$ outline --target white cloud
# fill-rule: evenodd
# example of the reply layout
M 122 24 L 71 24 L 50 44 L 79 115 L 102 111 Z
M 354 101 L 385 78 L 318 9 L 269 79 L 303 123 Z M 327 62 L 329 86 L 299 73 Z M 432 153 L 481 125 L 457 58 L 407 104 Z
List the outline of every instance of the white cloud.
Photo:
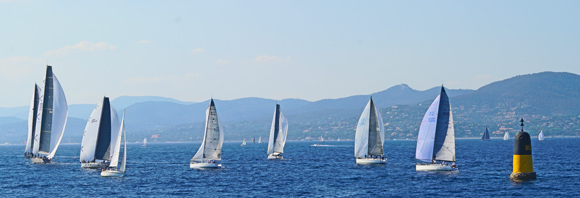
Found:
M 191 49 L 191 53 L 195 53 L 207 51 L 206 49 L 201 48 L 197 48 L 192 50 Z
M 255 58 L 256 63 L 257 62 L 283 62 L 290 61 L 290 57 L 281 57 L 275 56 L 261 55 Z
M 229 61 L 222 59 L 218 59 L 217 62 L 219 64 L 225 64 L 229 63 Z
M 152 42 L 149 40 L 139 40 L 141 41 L 137 41 L 137 43 L 142 44 L 148 44 Z
M 51 50 L 46 52 L 45 55 L 64 55 L 69 53 L 78 52 L 102 51 L 114 51 L 117 47 L 111 44 L 104 42 L 99 42 L 95 43 L 87 41 L 81 41 L 81 42 L 75 45 L 65 46 L 55 50 Z
M 491 75 L 476 75 L 474 79 L 474 80 L 479 81 L 487 80 L 491 79 Z

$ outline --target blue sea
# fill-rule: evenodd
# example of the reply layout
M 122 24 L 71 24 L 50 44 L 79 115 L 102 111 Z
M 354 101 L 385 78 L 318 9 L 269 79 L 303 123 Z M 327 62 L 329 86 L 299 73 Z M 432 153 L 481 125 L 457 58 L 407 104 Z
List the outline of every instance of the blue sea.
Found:
M 150 144 L 143 148 L 140 144 L 128 144 L 128 156 L 127 175 L 122 178 L 102 178 L 99 171 L 81 169 L 79 162 L 80 145 L 61 145 L 52 164 L 32 164 L 23 157 L 24 146 L 0 146 L 0 197 L 176 197 L 216 197 L 220 196 L 235 197 L 378 197 L 394 196 L 409 197 L 419 196 L 438 197 L 447 196 L 462 197 L 534 196 L 539 197 L 578 197 L 580 185 L 580 138 L 549 138 L 544 141 L 532 140 L 534 169 L 538 176 L 537 180 L 524 182 L 514 182 L 509 179 L 512 167 L 513 140 L 507 141 L 496 139 L 484 142 L 476 139 L 456 139 L 456 157 L 459 171 L 435 173 L 415 171 L 415 141 L 386 141 L 384 149 L 388 158 L 386 165 L 356 165 L 353 155 L 353 141 L 322 142 L 326 146 L 311 147 L 315 142 L 286 142 L 285 160 L 266 160 L 267 143 L 258 144 L 249 142 L 246 147 L 234 142 L 225 142 L 222 150 L 223 168 L 215 170 L 197 170 L 189 168 L 189 161 L 201 143 Z

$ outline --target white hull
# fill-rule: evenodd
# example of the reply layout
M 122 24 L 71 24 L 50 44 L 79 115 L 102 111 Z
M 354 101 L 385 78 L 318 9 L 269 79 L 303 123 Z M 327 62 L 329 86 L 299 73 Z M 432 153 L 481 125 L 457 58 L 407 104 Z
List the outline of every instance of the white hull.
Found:
M 30 158 L 32 163 L 34 164 L 38 164 L 49 163 L 51 162 L 51 160 L 40 158 Z
M 356 164 L 384 164 L 386 161 L 386 159 L 370 158 L 358 158 L 360 159 L 356 159 Z
M 190 168 L 195 169 L 214 168 L 221 168 L 221 164 L 213 163 L 197 163 L 193 162 L 191 163 L 190 164 Z
M 81 163 L 81 168 L 96 169 L 102 169 L 108 167 L 107 164 L 101 163 Z
M 457 170 L 457 169 L 450 166 L 451 165 L 433 164 L 417 164 L 416 167 L 416 171 L 450 171 Z
M 272 160 L 273 159 L 283 159 L 283 156 L 281 155 L 275 155 L 269 154 L 267 158 Z
M 102 171 L 101 174 L 102 177 L 123 177 L 125 173 L 125 172 L 118 171 L 114 170 L 104 170 L 106 171 Z

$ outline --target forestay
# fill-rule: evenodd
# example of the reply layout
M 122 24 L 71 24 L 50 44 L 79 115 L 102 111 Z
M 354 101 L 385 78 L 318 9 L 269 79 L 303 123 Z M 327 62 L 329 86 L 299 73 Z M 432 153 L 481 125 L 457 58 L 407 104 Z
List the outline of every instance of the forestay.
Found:
M 219 120 L 215 106 L 213 100 L 211 100 L 210 105 L 206 111 L 206 121 L 204 134 L 204 138 L 200 147 L 196 153 L 191 160 L 198 162 L 202 162 L 205 160 L 221 160 L 221 149 L 223 142 L 223 128 Z
M 284 148 L 288 130 L 288 121 L 286 117 L 282 111 L 279 104 L 276 104 L 274 115 L 271 127 L 269 141 L 267 154 L 269 155 L 275 153 L 284 153 Z

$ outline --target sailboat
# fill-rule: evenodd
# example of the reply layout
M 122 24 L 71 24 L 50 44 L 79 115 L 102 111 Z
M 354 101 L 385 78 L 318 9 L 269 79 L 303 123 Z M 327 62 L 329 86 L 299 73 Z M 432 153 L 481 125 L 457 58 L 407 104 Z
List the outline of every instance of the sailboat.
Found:
M 319 139 L 320 139 L 321 142 L 324 142 L 324 139 L 322 135 L 321 135 Z
M 364 109 L 359 119 L 356 130 L 355 141 L 355 146 L 354 155 L 356 159 L 356 164 L 381 164 L 386 162 L 386 158 L 384 156 L 384 151 L 383 147 L 384 139 L 384 129 L 383 122 L 382 118 L 371 97 L 368 103 Z
M 144 138 L 143 143 L 142 147 L 143 145 L 143 147 L 147 146 L 147 138 Z
M 481 140 L 484 141 L 489 141 L 490 139 L 489 133 L 488 131 L 488 127 L 486 127 L 486 129 L 483 135 Z
M 43 92 L 37 84 L 35 87 L 29 118 L 29 128 L 27 145 L 25 149 L 25 155 L 30 158 L 32 163 L 50 163 L 56 152 L 60 144 L 64 132 L 67 119 L 68 110 L 66 98 L 63 90 L 56 76 L 52 71 L 52 66 L 47 66 Z
M 119 121 L 117 113 L 114 107 L 110 105 L 110 101 L 108 97 L 104 97 L 102 101 L 95 107 L 86 125 L 83 135 L 80 154 L 81 168 L 105 168 L 110 162 L 110 158 L 117 140 L 117 135 L 119 132 Z
M 453 119 L 452 112 L 450 106 L 449 99 L 443 86 L 441 92 L 433 102 L 425 114 L 420 127 L 417 141 L 416 154 L 415 158 L 421 161 L 428 162 L 428 164 L 419 163 L 415 166 L 417 171 L 446 171 L 455 170 L 455 143 Z M 452 165 L 446 164 L 452 161 Z
M 279 104 L 276 104 L 274 115 L 272 123 L 270 132 L 268 148 L 267 153 L 267 159 L 283 159 L 283 156 L 282 156 L 287 136 L 288 128 L 288 121 L 286 117 L 283 113 L 281 109 Z
M 242 143 L 241 146 L 245 146 L 246 144 L 246 139 L 244 138 Z
M 541 131 L 538 136 L 538 140 L 540 141 L 544 140 L 544 136 L 543 131 Z
M 109 166 L 108 169 L 102 171 L 101 174 L 102 177 L 123 177 L 125 173 L 126 167 L 127 149 L 127 145 L 126 134 L 124 130 L 124 126 L 125 112 L 123 112 L 123 115 L 120 128 L 118 128 L 118 131 L 116 139 L 113 150 L 110 157 L 111 161 Z M 123 135 L 124 143 L 124 148 L 122 160 L 120 166 L 119 163 L 119 157 L 121 141 L 121 134 Z
M 261 137 L 260 135 L 258 142 L 258 143 L 262 143 L 261 138 Z
M 217 168 L 221 167 L 221 150 L 223 142 L 224 136 L 223 127 L 222 127 L 218 117 L 216 108 L 213 99 L 211 99 L 210 104 L 206 111 L 206 122 L 205 126 L 204 137 L 201 145 L 197 152 L 193 157 L 190 162 L 190 168 Z
M 503 139 L 504 140 L 508 140 L 510 137 L 508 132 L 505 132 Z

